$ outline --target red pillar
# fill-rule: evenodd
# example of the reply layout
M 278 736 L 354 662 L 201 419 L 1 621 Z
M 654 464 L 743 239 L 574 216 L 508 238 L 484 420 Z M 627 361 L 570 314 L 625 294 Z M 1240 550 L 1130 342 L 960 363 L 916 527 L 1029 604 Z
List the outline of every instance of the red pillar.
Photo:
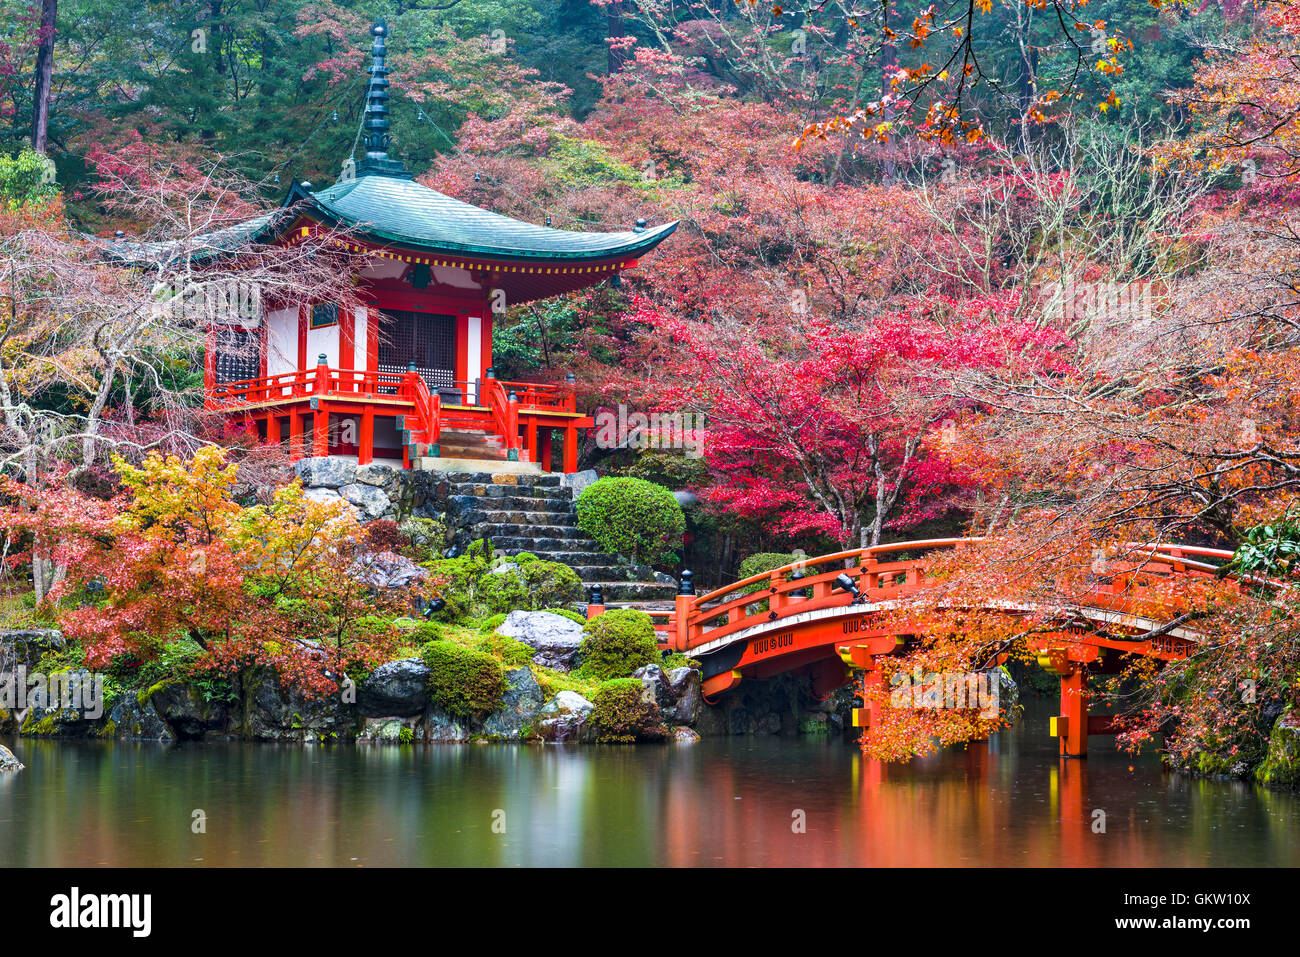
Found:
M 279 447 L 282 441 L 282 437 L 279 418 L 274 412 L 268 414 L 266 421 L 267 425 L 267 444 Z
M 547 472 L 551 471 L 552 453 L 552 430 L 548 427 L 541 429 L 540 438 L 540 458 L 543 470 Z
M 524 431 L 523 442 L 527 460 L 531 462 L 536 462 L 538 457 L 536 453 L 537 439 L 537 427 L 534 420 L 530 418 L 524 427 Z
M 565 431 L 563 453 L 563 471 L 567 474 L 577 472 L 577 453 L 576 428 L 570 424 Z
M 369 464 L 373 459 L 374 407 L 370 405 L 365 405 L 361 419 L 358 461 L 359 465 Z
M 303 417 L 297 408 L 292 408 L 288 417 L 290 421 L 289 430 L 289 453 L 291 461 L 297 461 L 303 457 L 304 435 L 304 424 Z
M 1087 757 L 1088 719 L 1086 697 L 1086 679 L 1082 665 L 1076 665 L 1068 674 L 1061 677 L 1060 716 L 1057 720 L 1056 732 L 1060 743 L 1061 756 Z
M 325 408 L 317 408 L 313 413 L 313 456 L 328 456 L 328 437 L 329 414 Z

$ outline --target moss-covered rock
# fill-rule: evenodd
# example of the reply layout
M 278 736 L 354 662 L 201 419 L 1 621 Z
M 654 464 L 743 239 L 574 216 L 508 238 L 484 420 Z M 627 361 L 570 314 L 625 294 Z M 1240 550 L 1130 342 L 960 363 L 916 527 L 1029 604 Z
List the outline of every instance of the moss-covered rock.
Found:
M 1278 788 L 1300 789 L 1300 712 L 1287 712 L 1276 720 L 1270 737 L 1268 751 L 1263 761 L 1256 769 L 1255 776 L 1260 783 Z
M 657 646 L 652 619 L 645 612 L 635 609 L 616 609 L 604 612 L 586 623 L 579 651 L 582 662 L 581 670 L 582 674 L 603 680 L 628 677 L 640 667 L 660 661 L 661 654 Z
M 666 730 L 662 723 L 659 710 L 653 699 L 644 694 L 642 682 L 638 679 L 615 679 L 601 683 L 592 700 L 593 708 L 588 720 L 594 730 L 595 740 L 601 743 L 627 743 L 662 740 Z
M 434 641 L 421 648 L 421 658 L 429 670 L 428 689 L 433 706 L 454 718 L 469 720 L 481 718 L 501 706 L 507 686 L 504 670 L 497 660 L 484 652 L 460 646 L 447 641 Z

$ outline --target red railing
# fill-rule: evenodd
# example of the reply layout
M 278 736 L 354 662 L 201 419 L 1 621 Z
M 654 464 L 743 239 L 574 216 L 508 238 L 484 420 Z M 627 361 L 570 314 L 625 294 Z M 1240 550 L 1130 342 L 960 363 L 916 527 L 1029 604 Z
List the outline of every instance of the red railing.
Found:
M 846 551 L 805 559 L 728 585 L 700 596 L 678 596 L 674 610 L 651 612 L 660 633 L 660 644 L 673 650 L 687 652 L 765 622 L 795 614 L 850 603 L 850 594 L 835 589 L 835 579 L 846 573 L 867 601 L 881 601 L 918 591 L 924 584 L 927 552 L 981 542 L 979 538 L 912 541 Z M 1222 564 L 1232 557 L 1229 551 L 1193 546 L 1128 543 L 1125 553 L 1119 556 L 1108 587 L 1115 596 L 1129 587 L 1131 572 L 1139 569 L 1146 574 L 1204 576 L 1214 575 L 1219 565 L 1195 559 L 1208 558 Z M 905 557 L 908 552 L 923 552 L 919 557 Z M 1091 596 L 1106 604 L 1106 595 Z M 1272 584 L 1258 579 L 1248 579 L 1254 583 Z
M 520 402 L 509 398 L 502 382 L 492 378 L 483 379 L 487 406 L 491 414 L 496 433 L 505 439 L 507 450 L 518 450 L 521 445 L 518 416 Z
M 241 406 L 292 400 L 319 395 L 412 400 L 413 390 L 408 373 L 387 373 L 330 368 L 326 366 L 316 366 L 309 369 L 220 384 L 211 388 L 205 397 L 205 408 L 212 410 L 234 410 Z M 576 413 L 576 399 L 571 387 L 484 379 L 476 381 L 459 381 L 437 390 L 437 395 L 454 388 L 458 396 L 450 404 L 492 407 L 493 394 L 500 409 L 505 411 L 511 393 L 515 394 L 517 408 L 527 411 Z M 421 379 L 426 394 L 434 394 Z M 514 417 L 516 428 L 518 423 L 517 412 Z
M 576 413 L 576 397 L 571 387 L 534 383 L 504 381 L 500 383 L 507 393 L 514 392 L 521 408 L 561 412 Z
M 422 440 L 430 444 L 436 444 L 440 441 L 441 429 L 441 398 L 439 394 L 430 392 L 424 380 L 418 373 L 408 371 L 404 385 L 409 390 L 415 410 L 415 418 L 419 433 L 423 436 Z

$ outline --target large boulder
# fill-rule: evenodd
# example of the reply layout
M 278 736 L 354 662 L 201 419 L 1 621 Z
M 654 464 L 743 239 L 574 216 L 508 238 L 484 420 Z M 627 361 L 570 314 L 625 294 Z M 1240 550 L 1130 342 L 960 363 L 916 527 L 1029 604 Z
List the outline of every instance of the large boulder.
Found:
M 395 716 L 404 717 L 422 714 L 429 706 L 428 680 L 430 671 L 420 659 L 412 658 L 387 663 L 378 667 L 363 681 L 358 690 L 357 704 L 362 714 L 370 716 Z
M 391 504 L 389 497 L 383 490 L 372 485 L 357 483 L 342 486 L 338 489 L 339 495 L 352 505 L 359 509 L 361 516 L 364 520 L 373 520 L 380 517 L 390 510 Z
M 358 465 L 355 472 L 355 482 L 380 488 L 388 492 L 395 491 L 399 482 L 400 473 L 394 467 L 371 462 L 365 465 Z
M 158 712 L 151 697 L 142 701 L 140 696 L 134 693 L 127 693 L 120 696 L 109 711 L 109 720 L 103 731 L 104 736 L 130 740 L 150 740 L 168 742 L 174 740 L 174 734 Z
M 545 695 L 529 667 L 522 667 L 506 673 L 507 686 L 500 707 L 485 718 L 482 724 L 482 732 L 488 736 L 511 740 L 517 740 L 523 736 L 525 730 L 530 728 L 545 702 Z
M 20 666 L 33 670 L 44 652 L 61 650 L 66 646 L 66 641 L 61 632 L 55 629 L 0 629 L 0 676 L 9 673 Z
M 305 487 L 315 487 L 338 488 L 357 482 L 357 466 L 354 460 L 341 457 L 310 457 L 299 460 L 295 465 L 295 469 Z
M 640 680 L 647 698 L 653 697 L 665 722 L 669 724 L 692 725 L 696 722 L 703 704 L 700 673 L 697 669 L 682 667 L 666 673 L 658 664 L 650 664 L 637 669 L 631 676 Z
M 285 689 L 273 672 L 261 670 L 245 676 L 243 683 L 243 724 L 240 732 L 246 738 L 265 741 L 302 741 L 313 742 L 336 738 L 350 739 L 355 737 L 360 720 L 357 707 L 345 701 L 341 693 L 320 697 L 308 697 L 296 690 Z
M 24 765 L 20 763 L 10 750 L 4 746 L 0 744 L 0 773 L 20 771 L 24 769 Z
M 498 634 L 512 638 L 534 649 L 536 653 L 532 659 L 535 664 L 560 671 L 571 671 L 580 663 L 579 648 L 583 635 L 583 625 L 562 615 L 544 611 L 525 611 L 517 610 L 509 613 L 503 623 L 496 630 Z
M 560 692 L 543 706 L 539 712 L 535 727 L 538 735 L 544 740 L 554 742 L 574 741 L 587 739 L 587 720 L 594 707 L 592 702 L 576 692 L 565 690 Z
M 193 685 L 176 680 L 161 683 L 138 697 L 137 701 L 142 707 L 147 701 L 179 740 L 196 740 L 226 732 L 230 714 L 227 704 L 205 699 Z
M 1264 760 L 1255 770 L 1256 779 L 1262 784 L 1277 788 L 1300 789 L 1300 713 L 1292 711 L 1284 714 L 1275 721 L 1269 739 L 1269 747 Z
M 351 567 L 350 572 L 353 577 L 372 588 L 404 588 L 421 581 L 429 575 L 428 571 L 409 559 L 393 552 L 386 551 L 366 554 L 358 557 Z
M 27 701 L 29 706 L 22 719 L 20 734 L 32 736 L 78 737 L 92 734 L 103 715 L 103 677 L 83 669 L 46 675 L 40 684 L 32 684 L 30 674 L 28 678 Z

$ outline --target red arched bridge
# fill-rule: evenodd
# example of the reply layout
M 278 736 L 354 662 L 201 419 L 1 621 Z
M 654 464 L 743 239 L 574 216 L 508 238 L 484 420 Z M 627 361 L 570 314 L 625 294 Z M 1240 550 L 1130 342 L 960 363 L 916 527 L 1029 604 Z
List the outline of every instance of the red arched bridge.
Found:
M 811 679 L 814 696 L 823 699 L 861 674 L 864 690 L 882 687 L 881 658 L 903 651 L 908 641 L 907 626 L 885 614 L 925 587 L 928 556 L 937 550 L 959 548 L 982 539 L 938 539 L 905 542 L 846 551 L 801 560 L 698 596 L 694 594 L 687 571 L 673 610 L 654 612 L 661 648 L 689 654 L 702 662 L 704 697 L 711 703 L 743 681 L 763 679 L 786 673 L 803 673 Z M 1085 756 L 1088 735 L 1114 733 L 1110 716 L 1088 716 L 1085 673 L 1115 673 L 1127 656 L 1144 656 L 1164 661 L 1181 660 L 1192 654 L 1198 637 L 1193 629 L 1167 626 L 1141 612 L 1150 606 L 1150 581 L 1169 576 L 1210 577 L 1233 553 L 1195 546 L 1132 544 L 1121 561 L 1109 563 L 1106 576 L 1063 610 L 1080 625 L 1030 634 L 1025 640 L 1041 665 L 1061 678 L 1061 708 L 1049 731 L 1060 740 L 1061 755 Z M 992 601 L 987 609 L 1024 619 L 1044 610 L 1039 603 Z M 880 703 L 864 695 L 865 707 L 854 710 L 853 722 L 868 734 Z M 591 617 L 606 610 L 594 601 L 588 613 Z

